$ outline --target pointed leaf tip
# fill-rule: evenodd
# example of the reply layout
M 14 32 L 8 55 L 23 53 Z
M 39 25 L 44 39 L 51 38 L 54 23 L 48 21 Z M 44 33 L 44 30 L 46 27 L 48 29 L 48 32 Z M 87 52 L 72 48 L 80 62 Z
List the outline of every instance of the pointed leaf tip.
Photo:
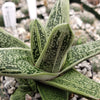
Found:
M 43 28 L 43 27 L 39 21 L 40 20 L 35 19 L 37 20 L 32 21 L 30 25 L 31 39 L 31 51 L 34 62 L 35 63 L 40 55 L 43 49 L 46 42 L 45 32 Z
M 56 72 L 60 71 L 60 70 L 62 67 L 64 63 L 65 59 L 67 55 L 67 53 L 72 44 L 74 36 L 74 35 L 69 25 L 69 24 L 64 23 L 64 24 L 57 25 L 53 30 L 43 50 L 39 58 L 36 63 L 36 66 L 46 71 L 51 72 Z
M 50 35 L 52 30 L 56 25 L 64 23 L 69 23 L 69 0 L 56 0 L 56 2 L 52 10 L 51 11 L 50 15 L 45 28 L 46 30 L 46 38 L 48 39 Z

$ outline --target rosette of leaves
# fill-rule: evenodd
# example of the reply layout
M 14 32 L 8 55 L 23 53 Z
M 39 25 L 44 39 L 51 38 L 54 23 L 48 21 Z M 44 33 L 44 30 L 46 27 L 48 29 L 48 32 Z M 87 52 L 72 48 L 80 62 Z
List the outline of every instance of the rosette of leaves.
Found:
M 29 47 L 19 40 L 10 35 L 6 32 L 4 30 L 0 29 L 0 75 L 14 77 L 20 79 L 19 84 L 20 84 L 18 88 L 11 97 L 10 99 L 13 100 L 24 100 L 25 94 L 32 94 L 32 89 L 35 90 L 39 89 L 38 90 L 42 98 L 42 100 L 69 100 L 69 96 L 70 92 L 78 94 L 88 98 L 95 99 L 100 99 L 100 84 L 93 81 L 93 80 L 89 79 L 75 70 L 73 67 L 84 60 L 96 55 L 100 53 L 100 40 L 76 46 L 72 46 L 74 35 L 69 24 L 69 1 L 67 0 L 57 0 L 56 4 L 52 10 L 46 25 L 47 26 L 43 27 L 39 20 L 34 20 L 36 21 L 31 22 L 30 28 L 31 36 L 31 48 Z

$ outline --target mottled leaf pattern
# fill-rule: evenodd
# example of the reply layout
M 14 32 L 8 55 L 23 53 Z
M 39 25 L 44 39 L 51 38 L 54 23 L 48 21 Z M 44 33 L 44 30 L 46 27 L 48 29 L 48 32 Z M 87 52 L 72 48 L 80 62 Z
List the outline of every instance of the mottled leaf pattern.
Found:
M 57 77 L 58 74 L 56 73 L 48 73 L 43 71 L 39 69 L 34 66 L 33 65 L 32 59 L 31 57 L 31 53 L 30 49 L 16 48 L 4 48 L 0 49 L 0 75 L 13 77 L 20 78 L 29 78 L 39 80 L 49 80 L 53 78 Z
M 100 40 L 96 40 L 98 41 L 95 41 L 84 44 L 72 47 L 67 54 L 67 57 L 66 62 L 61 72 L 61 73 L 73 67 L 84 60 L 96 55 L 100 53 Z
M 64 23 L 69 23 L 69 0 L 55 0 L 57 1 L 54 7 L 51 11 L 49 18 L 49 19 L 47 22 L 45 30 L 46 28 L 46 38 L 49 38 L 50 35 L 52 30 L 56 25 Z
M 11 34 L 5 31 L 2 28 L 0 28 L 0 48 L 9 48 L 9 47 L 22 47 L 22 48 L 29 48 L 27 45 L 18 39 L 9 34 Z M 1 90 L 1 92 L 0 92 L 0 96 L 2 100 L 3 100 L 3 98 L 5 99 L 6 98 L 7 94 L 5 93 L 4 89 Z M 1 66 L 0 66 L 0 71 L 5 69 L 5 66 L 1 68 Z M 18 70 L 15 71 L 15 74 L 17 72 L 18 73 Z M 1 61 L 1 58 L 0 58 Z M 2 57 L 0 56 L 0 57 Z M 1 85 L 1 84 L 0 84 Z
M 76 71 L 77 70 L 72 69 L 70 70 L 61 76 L 53 80 L 49 81 L 47 81 L 43 82 L 50 85 L 61 89 L 70 91 L 77 94 L 83 95 L 83 96 L 95 99 L 100 99 L 100 83 L 97 83 L 83 75 Z
M 10 35 L 9 33 L 0 28 L 0 75 L 13 77 L 18 78 L 22 78 L 23 80 L 18 81 L 21 83 L 19 87 L 11 97 L 10 99 L 13 100 L 24 100 L 25 94 L 29 93 L 30 94 L 31 94 L 27 84 L 23 86 L 23 83 L 26 82 L 28 83 L 30 87 L 31 87 L 35 87 L 34 90 L 36 90 L 36 83 L 35 86 L 34 85 L 34 80 L 38 80 L 39 81 L 46 84 L 52 86 L 47 86 L 40 83 L 38 85 L 38 89 L 40 93 L 43 100 L 68 100 L 68 93 L 70 93 L 65 91 L 69 91 L 94 99 L 100 99 L 100 84 L 93 81 L 93 80 L 89 79 L 81 74 L 75 70 L 70 68 L 74 67 L 77 64 L 82 61 L 99 53 L 100 53 L 100 40 L 85 44 L 77 46 L 72 47 L 69 51 L 69 49 L 72 43 L 74 35 L 68 23 L 69 23 L 69 0 L 57 0 L 57 1 L 54 7 L 51 12 L 49 19 L 44 30 L 42 26 L 38 20 L 32 21 L 30 28 L 31 36 L 31 49 L 29 49 L 29 47 L 19 40 Z M 50 72 L 56 72 L 54 73 L 48 73 Z M 34 79 L 31 81 L 28 79 Z M 66 56 L 68 58 L 65 60 Z M 45 31 L 46 33 L 46 38 L 45 35 Z M 69 69 L 71 70 L 67 71 Z M 35 64 L 36 66 L 33 65 Z M 62 73 L 65 72 L 67 73 Z
M 11 34 L 5 31 L 1 28 L 0 29 L 0 48 L 5 48 L 12 47 L 16 47 L 29 48 L 27 45 L 18 39 L 14 37 L 11 35 L 9 35 Z
M 36 21 L 32 21 L 30 26 L 31 38 L 31 51 L 33 56 L 34 64 L 36 62 L 42 51 L 46 42 L 45 32 L 42 26 L 39 21 L 40 20 L 34 20 Z
M 69 96 L 69 93 L 66 91 L 55 88 L 51 86 L 46 85 L 39 83 L 38 84 L 38 89 L 40 94 L 42 98 L 42 100 L 70 100 L 66 98 L 70 97 Z
M 60 70 L 62 67 L 64 63 L 65 59 L 65 55 L 67 55 L 68 50 L 70 47 L 73 41 L 74 36 L 72 31 L 69 25 L 70 24 L 62 24 L 57 26 L 53 29 L 52 33 L 49 38 L 47 43 L 46 44 L 42 53 L 36 63 L 36 66 L 46 71 L 51 72 L 56 72 L 60 71 Z
M 17 64 L 21 61 L 23 60 L 23 62 L 27 62 L 32 65 L 32 63 L 31 54 L 29 49 L 17 48 L 0 48 L 0 69 L 2 69 L 1 72 L 5 72 L 3 71 L 8 70 L 10 71 L 13 70 L 17 71 L 18 69 L 22 67 L 22 66 L 18 68 Z M 26 68 L 22 69 L 22 70 L 26 70 L 24 69 Z M 25 66 L 24 64 L 23 68 Z

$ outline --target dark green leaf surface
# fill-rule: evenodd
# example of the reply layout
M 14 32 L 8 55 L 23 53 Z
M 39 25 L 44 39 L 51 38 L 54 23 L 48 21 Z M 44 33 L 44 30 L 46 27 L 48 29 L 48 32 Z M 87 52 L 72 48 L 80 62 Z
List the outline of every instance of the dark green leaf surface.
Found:
M 68 99 L 67 98 L 69 95 L 70 94 L 66 91 L 55 88 L 51 86 L 49 86 L 39 83 L 38 85 L 38 89 L 40 94 L 42 98 L 42 100 L 70 100 Z
M 49 38 L 44 48 L 44 49 L 36 63 L 36 66 L 46 71 L 51 72 L 59 72 L 63 65 L 66 57 L 64 56 L 67 56 L 67 53 L 73 41 L 74 36 L 72 31 L 69 25 L 70 24 L 61 24 L 57 26 L 53 29 L 52 33 Z
M 29 90 L 25 90 L 25 88 L 23 89 L 19 88 L 15 90 L 17 91 L 13 92 L 15 93 L 11 95 L 10 100 L 25 100 L 25 98 L 26 94 L 27 94 L 31 95 L 32 93 L 33 92 Z
M 28 95 L 33 96 L 36 91 L 37 91 L 36 86 L 36 82 L 35 84 L 34 80 L 30 79 L 26 80 L 28 79 L 17 79 L 17 80 L 19 84 L 19 85 L 15 92 L 11 95 L 10 100 L 25 100 L 25 99 L 26 94 L 30 94 Z
M 31 51 L 33 56 L 34 64 L 36 62 L 42 51 L 46 42 L 45 32 L 40 22 L 38 21 L 40 20 L 34 20 L 36 21 L 32 21 L 30 26 L 31 38 Z
M 100 99 L 100 83 L 97 83 L 83 75 L 76 71 L 77 70 L 72 69 L 70 70 L 61 76 L 51 81 L 47 81 L 43 82 L 45 83 L 52 86 L 65 90 L 71 91 L 71 92 L 85 96 L 91 98 L 96 99 Z
M 31 57 L 31 53 L 30 49 L 16 48 L 1 48 L 0 51 L 0 75 L 5 76 L 15 77 L 20 78 L 29 78 L 39 80 L 48 80 L 53 78 L 57 76 L 59 74 L 55 73 L 48 73 L 41 70 L 33 66 L 32 58 Z
M 56 25 L 64 23 L 69 23 L 69 0 L 57 0 L 57 1 L 55 5 L 50 14 L 49 19 L 47 22 L 46 27 L 46 36 L 48 39 L 50 35 L 52 30 Z
M 26 44 L 25 46 L 25 43 L 24 43 L 18 39 L 14 37 L 7 32 L 5 31 L 1 28 L 0 29 L 0 48 L 5 48 L 12 47 L 16 47 L 29 48 Z
M 73 67 L 84 60 L 96 55 L 100 53 L 100 40 L 96 40 L 98 41 L 95 41 L 84 44 L 72 47 L 67 54 L 67 57 L 66 62 L 61 72 L 62 73 L 67 70 Z

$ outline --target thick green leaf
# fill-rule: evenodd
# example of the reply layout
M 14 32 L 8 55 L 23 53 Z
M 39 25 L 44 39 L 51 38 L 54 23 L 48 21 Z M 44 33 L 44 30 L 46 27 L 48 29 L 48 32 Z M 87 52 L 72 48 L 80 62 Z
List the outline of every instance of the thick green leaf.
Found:
M 67 54 L 67 57 L 66 62 L 61 72 L 62 73 L 69 69 L 73 67 L 84 60 L 85 60 L 100 53 L 100 40 L 96 40 L 98 41 L 95 41 L 84 44 L 76 46 L 73 46 L 69 51 Z
M 17 80 L 19 84 L 19 85 L 15 92 L 13 92 L 15 93 L 11 95 L 10 100 L 25 100 L 25 95 L 28 94 L 31 96 L 35 95 L 33 94 L 37 91 L 36 87 L 37 89 L 36 84 L 34 81 L 35 80 L 30 79 L 26 80 L 28 79 L 19 79 L 21 80 Z
M 30 48 L 24 43 L 18 39 L 14 37 L 11 34 L 2 29 L 2 28 L 0 28 L 0 48 L 8 48 L 8 47 L 22 47 L 22 48 Z M 3 66 L 1 66 L 1 64 L 0 64 L 0 71 L 2 70 L 3 71 L 4 69 L 6 69 L 7 66 L 4 65 L 7 63 L 9 67 L 9 62 L 7 62 L 8 59 L 7 58 L 5 60 L 6 60 L 6 63 L 5 62 L 4 60 L 3 63 L 2 62 Z M 2 55 L 0 54 L 0 63 L 1 63 L 2 61 L 1 61 L 1 56 L 4 56 L 7 57 L 5 55 Z M 19 73 L 20 71 L 19 70 L 16 70 L 14 71 L 15 73 Z M 9 69 L 12 72 L 13 69 Z M 17 65 L 13 65 L 13 67 Z M 9 55 L 10 56 L 10 54 Z M 2 74 L 0 73 L 2 75 Z M 13 77 L 13 75 L 12 76 Z M 1 53 L 1 52 L 0 52 Z M 15 56 L 14 57 L 15 57 Z M 4 64 L 3 63 L 4 63 Z M 4 93 L 3 93 L 4 94 Z M 2 95 L 2 94 L 1 94 Z
M 49 86 L 39 83 L 38 85 L 38 89 L 40 94 L 42 98 L 42 100 L 70 100 L 68 99 L 69 95 L 69 92 L 55 88 L 56 87 Z
M 26 93 L 27 94 L 32 95 L 32 91 L 30 90 L 28 89 L 30 88 L 26 89 L 28 87 L 26 87 L 23 89 L 22 87 L 18 87 L 20 88 L 17 88 L 15 92 L 13 92 L 15 93 L 11 95 L 10 100 L 25 100 Z
M 1 28 L 0 29 L 0 48 L 5 48 L 12 47 L 16 47 L 29 48 L 27 45 L 18 39 L 14 37 L 7 32 L 5 31 Z
M 45 32 L 42 26 L 39 21 L 40 20 L 34 20 L 36 21 L 32 21 L 30 26 L 31 38 L 31 51 L 33 56 L 34 64 L 36 62 L 40 55 L 43 49 L 46 42 L 46 39 Z
M 48 38 L 50 35 L 52 30 L 56 25 L 64 23 L 69 23 L 69 0 L 57 0 L 57 3 L 56 1 L 55 5 L 50 14 L 49 19 L 47 22 L 46 27 L 46 37 Z
M 36 66 L 46 71 L 51 72 L 56 72 L 60 71 L 60 70 L 62 67 L 64 63 L 66 56 L 65 58 L 65 54 L 67 57 L 67 53 L 73 41 L 74 36 L 72 31 L 69 25 L 70 24 L 61 24 L 57 26 L 53 29 L 52 33 L 49 38 L 39 58 L 36 63 Z
M 28 89 L 25 89 L 26 91 L 30 89 L 30 91 L 33 91 L 33 94 L 37 92 L 37 86 L 36 82 L 32 79 L 16 79 L 19 85 L 19 87 L 24 88 L 22 89 L 26 88 Z
M 57 78 L 50 81 L 44 81 L 44 83 L 45 83 L 52 86 L 65 90 L 70 91 L 77 94 L 83 95 L 83 96 L 95 99 L 100 99 L 100 83 L 97 83 L 83 75 L 76 71 L 77 70 L 72 69 L 70 70 L 61 76 Z
M 29 78 L 39 80 L 47 80 L 57 77 L 58 74 L 56 73 L 48 73 L 41 70 L 33 66 L 32 58 L 31 57 L 31 53 L 30 49 L 16 48 L 1 48 L 0 51 L 0 75 L 4 76 L 8 76 L 18 78 Z
M 12 71 L 13 70 L 17 71 L 18 66 L 17 65 L 20 61 L 27 62 L 32 65 L 33 65 L 31 56 L 29 55 L 31 55 L 30 50 L 30 49 L 16 48 L 0 48 L 0 69 L 3 69 L 1 70 L 2 72 L 6 70 Z M 21 70 L 22 67 L 23 66 L 19 66 Z M 23 70 L 25 70 L 24 67 Z

